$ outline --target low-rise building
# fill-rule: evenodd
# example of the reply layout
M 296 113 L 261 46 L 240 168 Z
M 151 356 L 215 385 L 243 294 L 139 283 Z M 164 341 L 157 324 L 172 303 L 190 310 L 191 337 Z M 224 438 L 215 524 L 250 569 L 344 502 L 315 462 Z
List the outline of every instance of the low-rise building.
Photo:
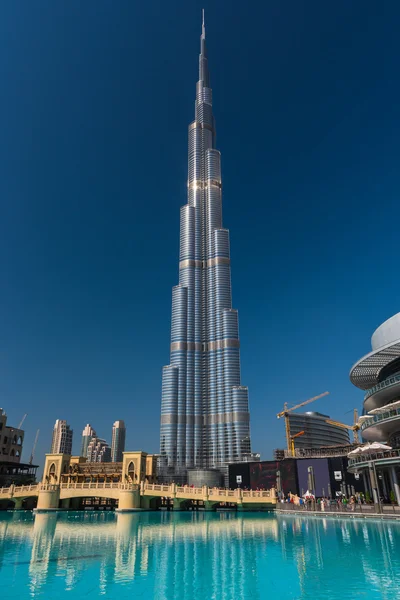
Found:
M 36 471 L 38 467 L 36 465 L 21 463 L 24 435 L 24 431 L 16 427 L 9 426 L 7 423 L 7 416 L 4 410 L 0 407 L 0 487 L 7 486 L 12 484 L 21 485 L 28 485 L 36 481 Z

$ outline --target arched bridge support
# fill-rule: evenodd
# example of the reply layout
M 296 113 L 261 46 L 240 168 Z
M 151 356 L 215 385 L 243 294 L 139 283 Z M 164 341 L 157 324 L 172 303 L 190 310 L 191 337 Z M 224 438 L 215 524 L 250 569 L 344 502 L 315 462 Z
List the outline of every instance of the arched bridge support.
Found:
M 173 500 L 173 510 L 176 511 L 187 510 L 190 502 L 190 500 L 182 498 L 176 498 L 176 496 Z
M 122 488 L 119 493 L 119 502 L 117 512 L 126 512 L 141 509 L 141 502 L 140 491 L 137 485 L 136 489 L 132 489 L 132 485 L 127 485 L 125 490 Z
M 60 485 L 47 484 L 40 487 L 38 495 L 37 511 L 44 510 L 56 510 L 59 508 L 60 498 Z
M 205 511 L 215 511 L 218 504 L 219 503 L 213 502 L 215 501 L 206 500 L 205 502 L 204 500 L 204 505 Z

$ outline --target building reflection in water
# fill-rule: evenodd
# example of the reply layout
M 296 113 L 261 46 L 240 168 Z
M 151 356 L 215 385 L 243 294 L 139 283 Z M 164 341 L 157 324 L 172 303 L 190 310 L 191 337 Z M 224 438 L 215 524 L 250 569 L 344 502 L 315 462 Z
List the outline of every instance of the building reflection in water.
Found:
M 33 528 L 23 527 L 32 538 L 32 548 L 29 568 L 31 595 L 38 594 L 52 576 L 60 576 L 65 584 L 64 590 L 73 590 L 83 577 L 89 561 L 97 562 L 99 593 L 106 594 L 111 584 L 124 583 L 147 576 L 150 571 L 154 574 L 153 591 L 154 597 L 163 600 L 171 599 L 171 589 L 176 596 L 185 597 L 190 594 L 206 593 L 205 584 L 209 589 L 210 579 L 204 577 L 204 564 L 211 564 L 211 585 L 214 590 L 218 590 L 221 600 L 246 597 L 250 594 L 255 598 L 261 598 L 257 577 L 257 555 L 265 551 L 265 543 L 271 540 L 278 544 L 279 535 L 277 519 L 261 516 L 242 519 L 233 514 L 206 515 L 200 512 L 184 514 L 165 513 L 141 513 L 119 514 L 114 516 L 86 514 L 77 518 L 58 517 L 54 514 L 36 514 Z M 246 546 L 242 542 L 245 537 L 247 541 Z
M 359 588 L 361 580 L 368 583 L 385 600 L 391 598 L 389 591 L 400 587 L 400 558 L 396 552 L 400 537 L 400 525 L 396 523 L 367 523 L 363 521 L 322 519 L 287 516 L 274 517 L 261 514 L 247 514 L 242 517 L 232 513 L 208 514 L 199 512 L 177 513 L 147 513 L 122 514 L 36 514 L 34 523 L 11 518 L 0 524 L 0 570 L 2 562 L 1 540 L 12 541 L 14 563 L 18 573 L 18 565 L 26 564 L 20 558 L 19 549 L 25 547 L 28 539 L 31 550 L 28 568 L 31 597 L 55 596 L 55 585 L 81 596 L 88 592 L 88 572 L 92 573 L 90 587 L 99 595 L 118 597 L 118 587 L 133 594 L 145 591 L 144 597 L 168 600 L 178 597 L 217 597 L 222 600 L 263 599 L 267 593 L 292 598 L 308 598 L 311 589 L 315 598 L 334 597 L 339 588 L 338 573 Z M 348 598 L 355 592 L 347 582 Z

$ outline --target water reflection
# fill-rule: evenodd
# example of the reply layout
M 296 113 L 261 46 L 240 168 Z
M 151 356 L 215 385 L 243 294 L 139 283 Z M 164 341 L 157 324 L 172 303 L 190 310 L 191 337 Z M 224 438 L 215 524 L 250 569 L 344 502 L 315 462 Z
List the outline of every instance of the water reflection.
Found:
M 14 588 L 25 582 L 32 597 L 60 597 L 72 590 L 77 597 L 93 597 L 122 598 L 136 596 L 165 600 L 194 597 L 211 598 L 217 597 L 223 600 L 255 598 L 260 600 L 270 595 L 282 594 L 287 598 L 321 598 L 364 597 L 368 589 L 368 597 L 389 600 L 400 596 L 400 558 L 397 551 L 400 541 L 400 523 L 320 519 L 289 516 L 278 517 L 255 514 L 240 516 L 235 514 L 175 513 L 91 514 L 37 514 L 33 520 L 28 516 L 24 519 L 15 514 L 0 520 L 0 577 L 9 579 Z

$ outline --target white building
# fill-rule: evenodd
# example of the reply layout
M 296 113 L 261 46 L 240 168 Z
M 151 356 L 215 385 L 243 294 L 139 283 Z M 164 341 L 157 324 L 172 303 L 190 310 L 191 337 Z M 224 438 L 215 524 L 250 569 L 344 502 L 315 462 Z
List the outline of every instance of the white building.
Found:
M 66 420 L 61 420 L 57 419 L 54 426 L 52 438 L 51 454 L 63 453 L 71 455 L 72 453 L 72 447 L 73 431 L 68 424 Z
M 93 437 L 88 446 L 87 453 L 87 462 L 111 462 L 111 449 L 108 444 L 105 440 L 97 437 Z

